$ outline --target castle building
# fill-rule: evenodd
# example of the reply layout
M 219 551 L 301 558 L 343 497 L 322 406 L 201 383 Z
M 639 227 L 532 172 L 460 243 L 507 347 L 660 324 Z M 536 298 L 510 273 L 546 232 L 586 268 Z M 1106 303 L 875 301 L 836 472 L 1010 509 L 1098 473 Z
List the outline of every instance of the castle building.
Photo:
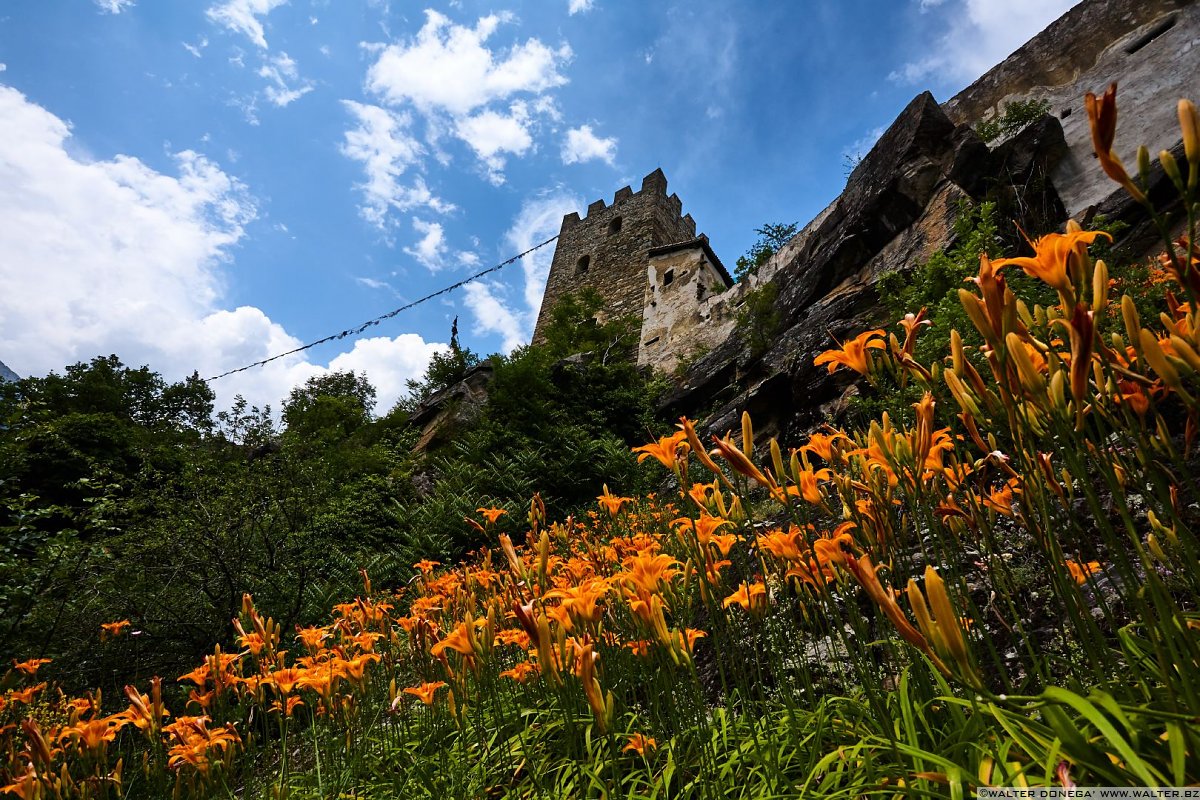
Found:
M 602 322 L 612 317 L 630 316 L 642 319 L 639 364 L 654 360 L 642 357 L 642 351 L 673 353 L 673 331 L 680 336 L 697 312 L 700 302 L 732 285 L 732 280 L 702 234 L 697 237 L 695 221 L 682 211 L 682 202 L 676 194 L 667 195 L 667 179 L 660 168 L 643 178 L 641 189 L 636 193 L 628 186 L 617 191 L 610 206 L 602 198 L 590 204 L 583 219 L 576 212 L 564 216 L 533 338 L 535 344 L 544 340 L 544 327 L 555 304 L 567 294 L 593 288 L 605 299 L 605 307 L 596 317 Z

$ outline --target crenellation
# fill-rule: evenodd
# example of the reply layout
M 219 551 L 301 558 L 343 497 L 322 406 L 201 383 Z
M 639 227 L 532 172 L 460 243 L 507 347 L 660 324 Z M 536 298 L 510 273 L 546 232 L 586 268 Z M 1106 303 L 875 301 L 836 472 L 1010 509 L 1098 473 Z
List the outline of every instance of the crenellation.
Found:
M 690 213 L 683 215 L 682 221 L 686 228 L 690 233 L 691 236 L 695 237 L 696 228 L 696 224 Z
M 676 216 L 682 216 L 682 202 L 676 193 L 672 193 L 668 198 L 668 203 Z
M 646 193 L 653 193 L 665 195 L 667 187 L 667 179 L 660 167 L 643 178 L 641 192 Z
M 696 239 L 696 226 L 693 217 L 682 215 L 682 202 L 677 195 L 666 195 L 667 179 L 660 168 L 643 178 L 641 191 L 635 193 L 629 186 L 616 191 L 611 207 L 603 199 L 590 203 L 583 218 L 576 211 L 565 216 L 547 280 L 542 307 L 534 334 L 534 342 L 542 341 L 542 330 L 548 312 L 564 295 L 590 288 L 598 291 L 606 303 L 597 318 L 606 319 L 619 316 L 642 317 L 645 298 L 645 265 L 652 248 Z

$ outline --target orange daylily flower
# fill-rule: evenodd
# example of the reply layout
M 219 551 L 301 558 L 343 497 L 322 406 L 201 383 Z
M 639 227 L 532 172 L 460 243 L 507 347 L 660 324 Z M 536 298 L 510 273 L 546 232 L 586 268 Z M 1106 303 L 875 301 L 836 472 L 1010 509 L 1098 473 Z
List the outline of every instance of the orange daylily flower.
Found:
M 8 700 L 29 705 L 32 703 L 34 696 L 46 688 L 48 684 L 45 681 L 34 686 L 19 690 L 13 690 L 7 696 Z
M 1114 181 L 1121 184 L 1137 202 L 1147 202 L 1144 193 L 1133 183 L 1122 162 L 1113 149 L 1117 119 L 1117 109 L 1115 98 L 1117 83 L 1113 82 L 1099 99 L 1090 91 L 1085 96 L 1085 106 L 1089 119 L 1094 151 L 1104 172 Z
M 656 740 L 652 737 L 648 737 L 640 733 L 629 734 L 627 744 L 623 747 L 622 752 L 635 752 L 640 756 L 645 756 L 648 751 L 653 751 L 657 746 Z
M 488 507 L 486 508 L 480 508 L 476 509 L 487 521 L 490 524 L 495 524 L 501 515 L 508 513 L 504 508 Z
M 674 558 L 665 554 L 656 554 L 640 553 L 627 559 L 625 565 L 628 571 L 621 576 L 625 581 L 638 587 L 648 593 L 654 593 L 658 591 L 661 584 L 670 581 L 678 572 L 677 566 L 679 562 Z
M 60 739 L 71 739 L 84 750 L 97 751 L 114 740 L 122 728 L 129 724 L 129 719 L 119 714 L 107 717 L 85 721 L 81 720 L 64 730 L 60 735 Z
M 686 457 L 687 452 L 691 449 L 688 443 L 688 433 L 682 430 L 668 436 L 662 437 L 656 442 L 633 448 L 632 452 L 639 453 L 638 464 L 648 458 L 653 457 L 669 470 L 676 471 L 681 456 Z
M 451 649 L 465 656 L 471 656 L 475 653 L 471 643 L 471 637 L 467 629 L 467 623 L 462 621 L 450 634 L 433 646 L 430 652 L 435 657 L 439 656 L 447 649 Z
M 301 697 L 297 696 L 290 696 L 282 703 L 278 700 L 274 701 L 271 707 L 270 711 L 282 711 L 286 717 L 292 717 L 296 708 L 300 706 L 305 705 Z
M 596 604 L 607 594 L 609 588 L 608 581 L 603 578 L 593 578 L 573 587 L 552 590 L 545 595 L 548 598 L 562 599 L 562 608 L 587 623 L 593 623 L 599 620 L 602 608 Z M 553 608 L 546 612 L 551 613 Z
M 733 604 L 737 604 L 750 613 L 757 615 L 766 610 L 767 602 L 767 592 L 764 582 L 756 581 L 749 584 L 743 582 L 735 592 L 723 601 L 723 608 L 727 608 Z
M 886 332 L 880 328 L 861 333 L 852 339 L 841 344 L 839 349 L 826 350 L 814 359 L 814 366 L 826 364 L 829 373 L 835 372 L 839 366 L 845 366 L 864 376 L 868 375 L 871 363 L 869 351 L 886 349 L 885 340 Z
M 1101 571 L 1102 567 L 1101 562 L 1097 561 L 1082 563 L 1070 559 L 1066 559 L 1065 563 L 1072 577 L 1078 585 L 1082 585 L 1087 582 L 1088 577 Z
M 519 683 L 524 683 L 537 673 L 538 669 L 537 665 L 529 661 L 524 661 L 516 664 L 513 668 L 502 672 L 498 675 L 503 678 L 509 678 Z
M 301 628 L 297 625 L 297 636 L 305 647 L 311 652 L 314 653 L 321 649 L 321 644 L 330 634 L 327 628 L 319 627 L 311 627 Z
M 304 670 L 292 668 L 277 670 L 270 675 L 270 682 L 276 686 L 281 694 L 285 696 L 290 695 L 306 674 Z
M 905 333 L 905 338 L 901 350 L 902 354 L 911 356 L 916 343 L 916 339 L 921 327 L 932 326 L 932 321 L 926 318 L 927 309 L 922 307 L 918 313 L 907 313 L 898 323 Z
M 603 494 L 598 496 L 597 500 L 602 507 L 607 511 L 610 516 L 616 517 L 624 505 L 633 503 L 635 501 L 630 497 L 620 497 L 611 494 L 606 484 L 603 484 Z
M 1021 257 L 995 260 L 991 262 L 993 269 L 997 270 L 1010 265 L 1021 267 L 1027 274 L 1043 281 L 1064 295 L 1070 295 L 1072 286 L 1068 270 L 1068 260 L 1071 254 L 1079 244 L 1089 245 L 1102 236 L 1112 239 L 1110 234 L 1100 231 L 1077 231 L 1063 234 L 1051 233 L 1041 237 L 1031 243 L 1036 251 L 1033 257 Z
M 34 676 L 43 665 L 51 663 L 52 659 L 42 658 L 34 658 L 22 662 L 18 662 L 14 659 L 13 663 L 16 670 L 28 676 Z
M 698 542 L 702 545 L 707 545 L 717 530 L 724 526 L 733 524 L 730 520 L 714 516 L 702 511 L 698 520 L 693 520 L 688 517 L 683 517 L 673 520 L 672 524 L 678 530 L 684 531 L 689 530 L 695 534 Z
M 427 682 L 415 687 L 410 687 L 403 689 L 404 693 L 412 695 L 416 697 L 428 706 L 433 704 L 437 690 L 448 685 L 442 681 Z
M 817 455 L 827 462 L 831 462 L 833 458 L 833 446 L 838 440 L 850 441 L 848 436 L 839 430 L 831 434 L 815 433 L 810 436 L 808 442 L 799 451 Z
M 101 636 L 102 640 L 108 638 L 115 638 L 123 634 L 127 628 L 131 626 L 130 620 L 126 619 L 117 621 L 104 623 L 100 626 L 102 630 Z

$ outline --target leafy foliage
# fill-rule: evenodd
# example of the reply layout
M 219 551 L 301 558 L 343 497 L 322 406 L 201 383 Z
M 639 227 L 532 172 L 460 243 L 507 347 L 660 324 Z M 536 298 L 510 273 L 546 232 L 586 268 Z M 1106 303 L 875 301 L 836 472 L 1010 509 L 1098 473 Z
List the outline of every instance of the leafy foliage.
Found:
M 747 292 L 743 303 L 736 313 L 735 328 L 745 339 L 752 353 L 757 355 L 765 351 L 770 345 L 779 331 L 782 320 L 776 304 L 778 296 L 778 286 L 773 282 L 769 282 Z
M 1016 133 L 1050 111 L 1051 106 L 1048 100 L 1015 100 L 1005 104 L 1004 111 L 990 119 L 976 124 L 976 131 L 980 138 L 989 143 Z
M 789 241 L 799 230 L 798 223 L 768 223 L 754 230 L 759 237 L 749 250 L 736 260 L 734 278 L 739 282 L 752 275 Z

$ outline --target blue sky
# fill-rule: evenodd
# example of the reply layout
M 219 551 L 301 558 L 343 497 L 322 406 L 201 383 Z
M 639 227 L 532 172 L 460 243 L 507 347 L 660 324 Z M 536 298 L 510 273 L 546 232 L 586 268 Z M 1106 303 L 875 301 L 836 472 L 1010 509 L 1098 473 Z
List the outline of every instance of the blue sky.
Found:
M 864 152 L 914 94 L 927 88 L 946 100 L 1072 5 L 1062 0 L 850 0 L 818 2 L 564 0 L 413 2 L 392 0 L 5 0 L 0 12 L 0 359 L 22 375 L 39 375 L 108 352 L 176 379 L 195 370 L 212 375 L 325 336 L 458 280 L 556 233 L 562 217 L 660 167 L 727 264 L 748 248 L 762 222 L 808 222 L 844 185 L 846 156 Z M 353 340 L 343 340 L 213 383 L 223 405 L 239 392 L 256 404 L 278 404 L 292 386 L 329 368 L 366 371 L 385 411 L 446 341 L 456 315 L 464 343 L 480 353 L 507 351 L 529 339 L 549 260 L 550 248 L 482 282 L 407 312 Z

